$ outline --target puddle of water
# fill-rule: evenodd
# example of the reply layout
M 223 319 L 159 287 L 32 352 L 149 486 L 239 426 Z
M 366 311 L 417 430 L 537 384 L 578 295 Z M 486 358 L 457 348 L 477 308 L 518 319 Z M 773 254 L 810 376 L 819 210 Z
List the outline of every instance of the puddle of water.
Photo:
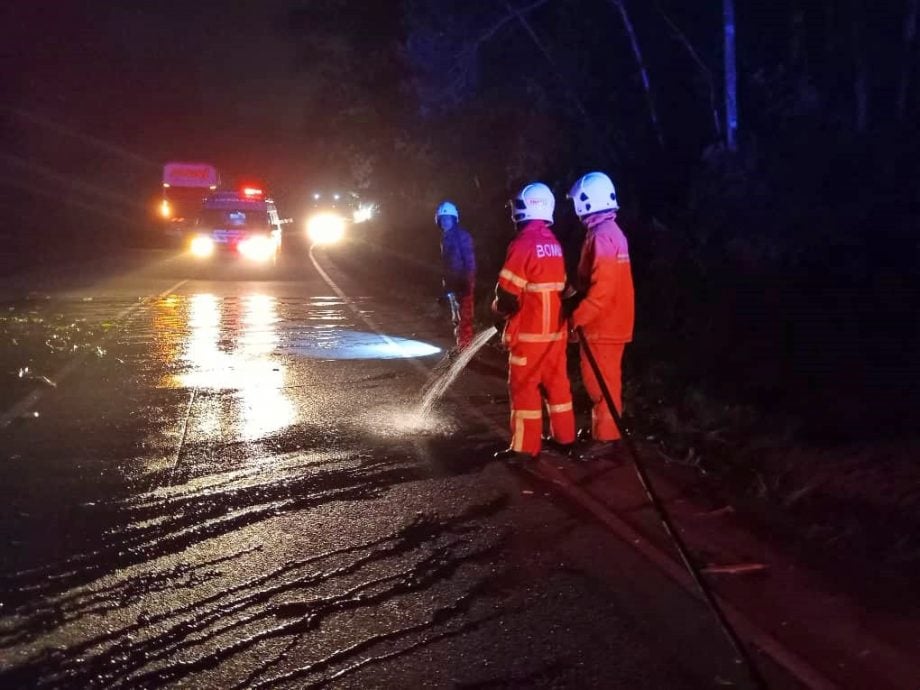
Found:
M 310 337 L 285 345 L 283 350 L 293 355 L 317 359 L 338 360 L 381 360 L 425 357 L 441 352 L 438 347 L 425 342 L 367 332 L 334 329 L 317 332 Z

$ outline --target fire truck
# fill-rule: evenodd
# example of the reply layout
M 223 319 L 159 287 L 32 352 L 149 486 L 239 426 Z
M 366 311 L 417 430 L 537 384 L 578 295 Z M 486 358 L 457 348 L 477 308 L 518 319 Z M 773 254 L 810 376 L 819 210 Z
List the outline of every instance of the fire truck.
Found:
M 213 192 L 202 202 L 190 234 L 188 248 L 192 256 L 199 260 L 238 258 L 249 263 L 262 264 L 275 264 L 280 251 L 282 235 L 282 225 L 291 221 L 280 218 L 274 201 L 268 197 L 262 189 L 254 186 L 246 186 L 238 190 Z
M 218 188 L 220 181 L 216 167 L 208 163 L 192 162 L 169 162 L 164 166 L 162 181 L 162 197 L 158 206 L 157 213 L 163 225 L 166 237 L 181 240 L 186 236 L 196 220 L 203 201 L 209 194 Z

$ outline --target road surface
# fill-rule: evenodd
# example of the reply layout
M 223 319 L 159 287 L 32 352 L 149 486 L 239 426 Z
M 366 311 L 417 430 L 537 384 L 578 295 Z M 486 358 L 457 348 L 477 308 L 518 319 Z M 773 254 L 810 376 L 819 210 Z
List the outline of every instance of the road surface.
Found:
M 376 290 L 319 252 L 320 275 L 305 254 L 294 253 L 274 274 L 195 270 L 165 253 L 150 251 L 21 278 L 0 293 L 0 539 L 0 687 L 185 687 L 688 688 L 745 687 L 740 671 L 705 608 L 588 516 L 490 455 L 502 445 L 508 402 L 499 368 L 475 362 L 429 417 L 412 412 L 431 373 L 442 368 L 450 324 L 383 288 Z M 797 687 L 779 675 L 776 687 Z

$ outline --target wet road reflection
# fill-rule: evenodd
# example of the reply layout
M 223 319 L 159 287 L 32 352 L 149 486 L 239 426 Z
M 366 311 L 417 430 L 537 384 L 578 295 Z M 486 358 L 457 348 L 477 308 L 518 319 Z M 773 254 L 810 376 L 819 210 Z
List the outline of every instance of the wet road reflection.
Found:
M 340 329 L 313 329 L 310 338 L 291 343 L 286 349 L 293 354 L 311 358 L 335 360 L 380 360 L 425 357 L 442 352 L 438 347 L 424 342 L 380 334 Z
M 209 436 L 220 436 L 225 425 L 236 427 L 244 440 L 253 440 L 284 429 L 296 418 L 293 402 L 286 392 L 286 367 L 276 351 L 279 343 L 277 301 L 275 297 L 259 294 L 246 295 L 240 300 L 221 300 L 209 293 L 197 293 L 188 298 L 188 328 L 180 359 L 185 369 L 170 376 L 170 385 L 195 389 L 238 391 L 240 405 L 232 407 L 239 419 L 225 419 L 228 409 L 219 395 L 200 399 L 201 404 L 196 410 L 199 428 Z
M 171 295 L 163 299 L 154 312 L 158 356 L 169 371 L 160 386 L 197 390 L 193 414 L 197 432 L 214 440 L 231 436 L 252 441 L 283 431 L 297 421 L 293 388 L 304 387 L 303 375 L 295 380 L 290 370 L 294 360 L 302 358 L 333 363 L 342 360 L 391 360 L 424 357 L 440 354 L 441 349 L 429 343 L 390 335 L 355 330 L 352 315 L 344 302 L 321 298 L 305 301 L 281 301 L 275 296 L 259 293 L 223 298 L 209 292 L 201 292 L 186 296 Z
M 136 297 L 16 306 L 0 329 L 17 366 L 33 366 L 39 375 L 60 368 L 63 352 L 104 345 L 105 354 L 88 356 L 45 400 L 40 419 L 10 427 L 0 482 L 3 492 L 5 560 L 0 567 L 0 687 L 73 688 L 198 687 L 584 687 L 679 688 L 687 685 L 653 677 L 662 663 L 599 584 L 603 572 L 584 570 L 597 560 L 595 536 L 550 501 L 539 501 L 490 457 L 497 443 L 493 426 L 505 424 L 504 382 L 472 370 L 459 382 L 464 403 L 480 407 L 475 416 L 448 400 L 433 413 L 417 406 L 428 375 L 440 373 L 438 348 L 423 339 L 444 337 L 445 327 L 401 304 L 370 297 L 335 298 L 307 282 L 210 281 L 187 281 L 167 295 L 138 303 Z M 630 662 L 609 666 L 610 656 Z

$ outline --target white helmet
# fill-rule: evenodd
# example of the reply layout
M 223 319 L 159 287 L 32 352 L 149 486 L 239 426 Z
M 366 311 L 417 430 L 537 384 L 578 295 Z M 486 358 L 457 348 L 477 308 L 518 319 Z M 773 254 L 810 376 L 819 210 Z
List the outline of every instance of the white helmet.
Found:
M 553 215 L 555 204 L 554 195 L 548 186 L 539 182 L 526 185 L 511 201 L 512 220 L 517 223 L 529 220 L 543 220 L 551 224 L 553 220 Z
M 602 172 L 592 172 L 585 175 L 575 182 L 568 195 L 573 202 L 576 215 L 580 218 L 595 213 L 606 210 L 619 210 L 615 188 L 610 178 Z
M 435 216 L 435 222 L 437 223 L 440 216 L 452 216 L 459 221 L 459 213 L 455 204 L 446 200 L 441 202 L 437 208 Z

